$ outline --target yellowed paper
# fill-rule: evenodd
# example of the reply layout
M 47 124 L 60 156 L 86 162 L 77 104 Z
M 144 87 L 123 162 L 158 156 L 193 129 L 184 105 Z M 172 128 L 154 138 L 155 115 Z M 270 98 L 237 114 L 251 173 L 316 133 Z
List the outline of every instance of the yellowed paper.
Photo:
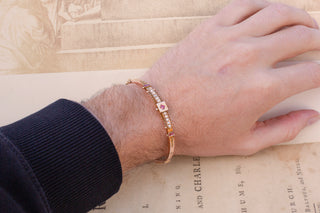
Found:
M 78 1 L 72 0 L 68 1 L 58 0 L 22 0 L 18 1 L 8 0 L 1 0 L 0 5 L 0 74 L 44 73 L 51 72 L 65 72 L 126 69 L 141 69 L 150 67 L 163 53 L 191 32 L 196 25 L 214 15 L 231 0 L 163 0 L 159 1 L 153 0 L 126 1 L 120 0 L 88 0 Z M 272 0 L 276 2 L 286 3 L 307 10 L 316 20 L 320 21 L 320 2 L 316 0 Z
M 92 212 L 110 212 L 125 213 L 129 212 L 146 213 L 174 213 L 178 212 L 185 213 L 203 212 L 210 213 L 215 212 L 232 213 L 236 212 L 247 213 L 279 213 L 283 212 L 294 213 L 320 213 L 320 169 L 319 165 L 320 159 L 320 143 L 308 144 L 289 146 L 274 147 L 250 157 L 227 157 L 209 158 L 187 157 L 176 157 L 169 165 L 163 166 L 155 164 L 150 164 L 137 168 L 125 177 L 120 192 L 107 201 L 105 205 L 99 206 L 100 210 L 95 210 Z

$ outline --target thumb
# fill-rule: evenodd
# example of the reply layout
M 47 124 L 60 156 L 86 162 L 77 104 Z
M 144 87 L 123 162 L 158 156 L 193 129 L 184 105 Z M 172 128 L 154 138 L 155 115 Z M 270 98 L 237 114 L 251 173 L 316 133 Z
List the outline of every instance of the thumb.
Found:
M 276 144 L 289 141 L 294 139 L 299 133 L 305 127 L 314 123 L 320 119 L 320 116 L 318 112 L 313 110 L 300 110 L 298 111 L 294 111 L 289 113 L 285 115 L 279 116 L 262 122 L 258 121 L 254 130 L 253 131 L 253 140 L 256 141 L 257 149 L 260 150 Z

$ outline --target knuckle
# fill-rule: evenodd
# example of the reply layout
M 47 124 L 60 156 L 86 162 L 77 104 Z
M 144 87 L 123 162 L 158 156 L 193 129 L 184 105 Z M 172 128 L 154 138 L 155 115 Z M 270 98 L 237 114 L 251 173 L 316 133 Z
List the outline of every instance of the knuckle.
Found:
M 293 33 L 296 36 L 302 41 L 308 42 L 312 42 L 313 38 L 313 34 L 311 29 L 305 26 L 301 25 L 299 25 L 292 27 Z
M 270 73 L 259 72 L 261 73 L 256 73 L 255 79 L 256 77 L 255 84 L 256 82 L 258 89 L 259 87 L 262 91 L 266 91 L 268 92 L 277 86 L 277 82 L 272 78 L 270 77 L 272 76 L 268 74 Z
M 283 141 L 285 142 L 293 140 L 298 134 L 300 131 L 299 125 L 294 125 L 289 127 L 289 126 L 284 129 L 284 133 L 285 132 Z M 287 115 L 286 116 L 290 117 L 291 122 L 296 124 L 299 123 L 298 118 L 293 116 L 290 113 Z
M 218 41 L 220 41 L 225 37 L 226 33 L 224 27 L 222 27 L 218 25 L 216 20 L 215 17 L 212 17 L 212 18 L 205 21 L 204 21 L 193 30 L 186 38 L 187 39 L 191 39 L 198 42 L 199 40 L 202 41 L 209 42 L 215 40 L 213 41 L 217 41 L 215 43 L 219 43 Z
M 253 102 L 256 106 L 260 106 L 264 108 L 268 106 L 268 105 L 265 100 L 274 100 L 278 98 L 279 83 L 267 73 L 259 72 L 261 73 L 255 73 L 255 75 L 249 80 L 254 83 L 247 86 L 245 90 L 247 94 L 250 94 L 250 98 L 251 96 Z
M 274 100 L 278 99 L 278 95 L 279 95 L 277 91 L 276 92 L 276 88 L 273 83 L 268 83 L 262 82 L 258 90 L 257 88 L 257 93 L 259 96 L 269 100 Z M 264 103 L 257 103 L 260 105 L 267 105 Z
M 287 18 L 291 13 L 292 8 L 291 7 L 284 4 L 278 3 L 274 3 L 270 4 L 270 5 L 268 9 L 270 9 L 274 14 L 283 18 Z
M 285 140 L 283 141 L 287 142 L 285 141 L 290 141 L 294 139 L 297 135 L 299 132 L 296 128 L 292 128 L 287 130 L 285 136 Z
M 259 51 L 258 47 L 254 45 L 250 45 L 246 43 L 240 43 L 236 45 L 235 44 L 233 49 L 232 47 L 232 53 L 233 58 L 232 58 L 234 62 L 238 62 L 240 64 L 246 64 L 251 63 L 256 61 L 259 55 Z

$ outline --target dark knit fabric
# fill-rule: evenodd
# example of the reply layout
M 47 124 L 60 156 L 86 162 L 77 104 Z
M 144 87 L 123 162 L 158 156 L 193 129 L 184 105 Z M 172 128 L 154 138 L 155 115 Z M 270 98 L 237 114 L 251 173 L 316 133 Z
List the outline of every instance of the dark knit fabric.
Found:
M 45 195 L 40 184 L 34 174 L 31 168 L 24 158 L 20 151 L 0 132 L 0 213 L 18 213 L 45 212 L 50 212 L 50 208 Z
M 43 190 L 50 207 L 53 212 L 86 212 L 107 199 L 119 190 L 122 180 L 122 175 L 120 162 L 115 148 L 109 136 L 101 125 L 85 108 L 78 104 L 67 100 L 59 100 L 38 112 L 19 121 L 10 125 L 1 128 L 0 130 L 7 139 L 17 148 L 32 170 L 32 171 Z

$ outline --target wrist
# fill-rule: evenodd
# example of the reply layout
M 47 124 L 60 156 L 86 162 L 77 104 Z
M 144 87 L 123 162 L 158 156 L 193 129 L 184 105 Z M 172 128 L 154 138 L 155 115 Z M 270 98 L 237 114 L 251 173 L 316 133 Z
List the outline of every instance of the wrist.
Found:
M 119 155 L 122 167 L 124 173 L 130 169 L 137 166 L 157 159 L 161 157 L 166 156 L 168 152 L 168 148 L 166 132 L 164 128 L 163 122 L 155 108 L 153 101 L 143 90 L 135 85 L 120 85 L 107 89 L 98 95 L 83 103 L 83 104 L 90 112 L 94 114 L 107 131 L 115 146 Z

